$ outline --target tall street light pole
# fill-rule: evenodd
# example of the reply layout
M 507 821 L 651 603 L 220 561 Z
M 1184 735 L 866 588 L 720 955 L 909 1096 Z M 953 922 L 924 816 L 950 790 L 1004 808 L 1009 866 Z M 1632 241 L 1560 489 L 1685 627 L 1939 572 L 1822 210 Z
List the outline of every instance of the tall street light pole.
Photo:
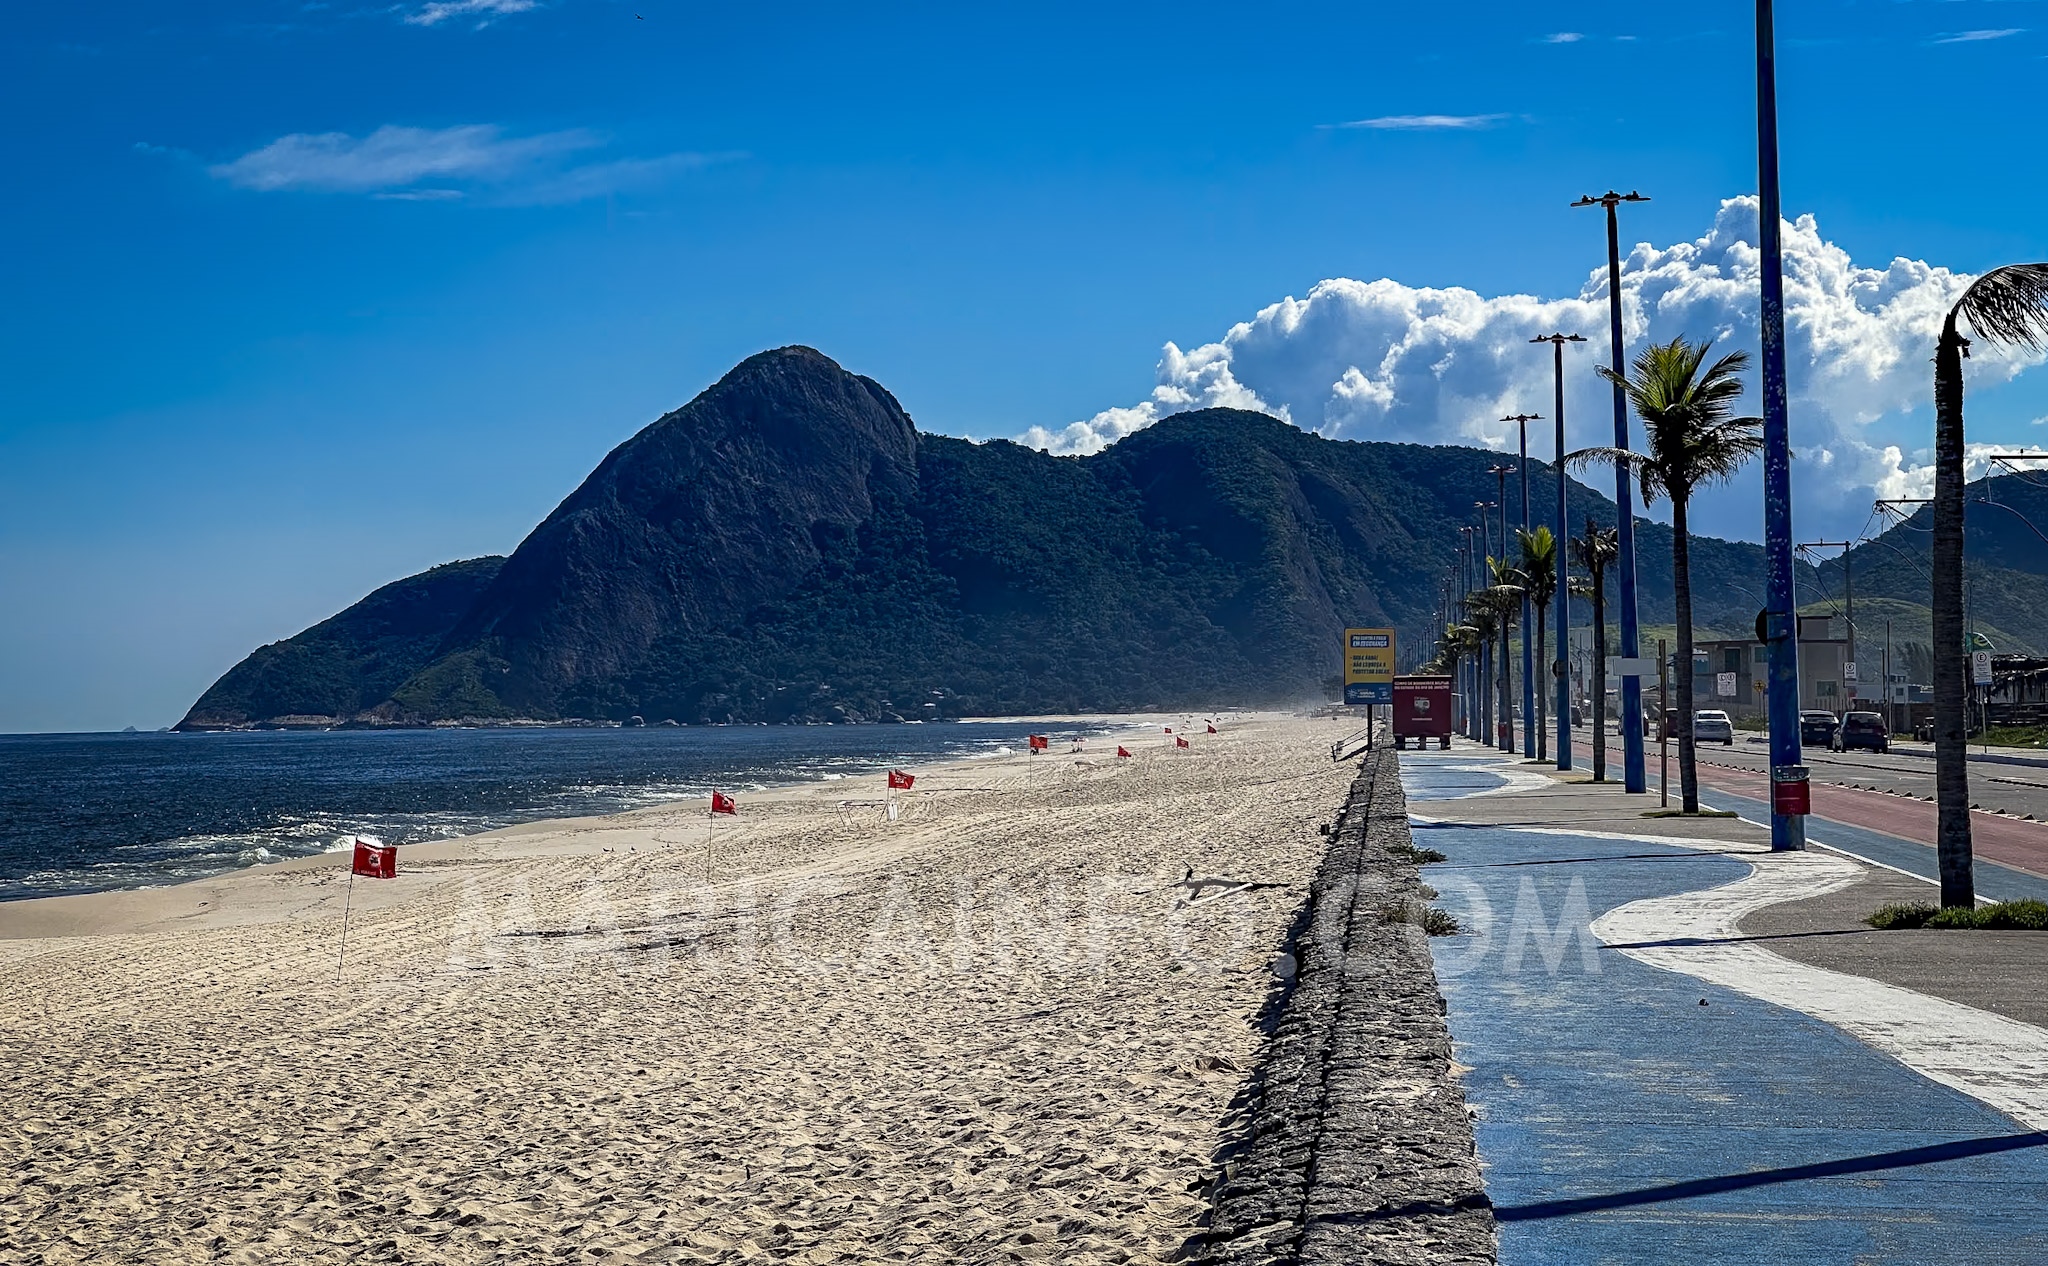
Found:
M 1500 728 L 1497 745 L 1504 752 L 1512 752 L 1514 744 L 1514 716 L 1512 686 L 1512 661 L 1509 653 L 1507 620 L 1503 618 L 1499 637 L 1500 655 L 1500 674 L 1502 678 Z M 1501 533 L 1501 562 L 1507 565 L 1509 532 L 1507 503 L 1505 497 L 1505 478 L 1517 468 L 1504 463 L 1498 463 L 1488 469 L 1498 477 L 1497 505 L 1500 511 Z M 1491 573 L 1487 583 L 1495 583 Z
M 1556 581 L 1554 625 L 1557 652 L 1553 667 L 1558 723 L 1557 769 L 1564 772 L 1573 769 L 1571 736 L 1568 649 L 1569 636 L 1568 513 L 1568 488 L 1565 464 L 1566 440 L 1562 352 L 1566 342 L 1585 343 L 1585 339 L 1577 334 L 1556 333 L 1531 339 L 1532 343 L 1550 342 L 1554 347 L 1555 381 L 1555 456 L 1557 541 L 1556 546 Z
M 1523 702 L 1523 750 L 1525 759 L 1535 760 L 1537 732 L 1535 725 L 1536 708 L 1534 647 L 1530 639 L 1533 627 L 1531 605 L 1528 589 L 1525 585 L 1521 599 Z M 1531 527 L 1528 473 L 1527 422 L 1541 419 L 1541 415 L 1519 414 L 1501 419 L 1517 423 L 1519 429 L 1521 530 L 1526 534 Z
M 1634 660 L 1640 656 L 1633 501 L 1627 462 L 1616 459 L 1616 476 L 1621 654 Z M 1610 337 L 1612 366 L 1617 374 L 1625 373 L 1623 323 L 1617 206 L 1650 200 L 1636 192 L 1624 195 L 1611 190 L 1604 195 L 1583 197 L 1572 205 L 1605 207 L 1609 256 Z M 1621 679 L 1621 728 L 1624 745 L 1624 785 L 1627 793 L 1646 792 L 1646 777 L 1640 675 L 1624 674 Z M 1630 449 L 1627 401 L 1619 382 L 1613 388 L 1616 449 Z
M 1459 579 L 1460 583 L 1458 606 L 1461 627 L 1470 625 L 1469 596 L 1471 592 L 1473 527 L 1467 525 L 1458 528 L 1462 538 Z M 1477 701 L 1473 683 L 1478 655 L 1476 646 L 1461 657 L 1461 689 L 1464 696 L 1465 733 L 1468 738 L 1475 738 L 1477 723 Z
M 1479 740 L 1493 745 L 1495 734 L 1493 644 L 1499 643 L 1501 656 L 1505 657 L 1505 648 L 1503 622 L 1496 617 L 1493 637 L 1483 642 L 1480 693 L 1482 723 Z M 1473 503 L 1480 525 L 1482 553 L 1475 558 L 1475 591 L 1491 587 L 1491 571 L 1492 545 L 1488 512 L 1497 505 L 1480 500 Z M 1507 700 L 1503 699 L 1499 701 L 1504 708 Z
M 1772 849 L 1780 852 L 1805 848 L 1804 812 L 1783 812 L 1780 808 L 1804 808 L 1789 795 L 1780 797 L 1780 782 L 1803 782 L 1798 712 L 1799 696 L 1791 507 L 1791 475 L 1784 338 L 1781 216 L 1775 86 L 1774 29 L 1772 0 L 1758 0 L 1756 11 L 1761 303 L 1761 370 L 1763 405 L 1765 543 L 1768 599 L 1762 629 L 1771 652 L 1767 694 L 1772 798 Z

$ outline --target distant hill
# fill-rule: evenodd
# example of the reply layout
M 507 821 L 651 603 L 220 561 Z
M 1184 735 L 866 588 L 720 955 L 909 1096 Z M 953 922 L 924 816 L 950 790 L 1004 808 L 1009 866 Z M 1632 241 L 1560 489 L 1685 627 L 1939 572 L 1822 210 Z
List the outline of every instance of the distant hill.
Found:
M 450 565 L 386 587 L 346 612 L 238 664 L 196 704 L 183 729 L 271 723 L 288 716 L 342 716 L 360 724 L 421 724 L 455 719 L 856 720 L 1277 703 L 1321 696 L 1335 670 L 1337 632 L 1347 623 L 1397 626 L 1412 663 L 1432 638 L 1439 591 L 1475 502 L 1495 494 L 1495 451 L 1327 440 L 1262 414 L 1212 409 L 1173 416 L 1091 457 L 1056 457 L 1002 440 L 979 443 L 918 432 L 888 391 L 804 347 L 753 356 L 699 396 L 622 444 L 507 558 Z M 1747 627 L 1762 565 L 1758 546 L 1698 537 L 1693 554 L 1700 621 Z M 1644 622 L 1670 619 L 1669 528 L 1639 519 Z M 1613 502 L 1574 481 L 1571 527 L 1613 522 Z M 1554 483 L 1539 463 L 1532 474 L 1533 521 L 1550 522 Z M 1517 480 L 1510 478 L 1508 517 L 1518 521 Z
M 505 559 L 496 556 L 446 564 L 382 587 L 349 608 L 287 640 L 262 646 L 234 667 L 201 696 L 178 727 L 185 729 L 229 728 L 259 723 L 327 724 L 357 716 L 375 706 L 434 659 L 448 635 L 496 575 Z
M 2001 652 L 2048 654 L 2048 543 L 2034 528 L 2048 531 L 2048 473 L 2036 475 L 2002 475 L 1969 484 L 1965 509 L 1966 608 L 1975 626 L 1993 640 Z M 1931 598 L 1931 507 L 1923 505 L 1912 515 L 1850 552 L 1859 642 L 1882 635 L 1884 614 L 1865 603 L 1872 598 L 1898 599 L 1925 609 Z M 1801 601 L 1825 600 L 1833 610 L 1841 607 L 1846 597 L 1842 558 L 1831 558 L 1817 569 L 1815 586 L 1801 586 Z

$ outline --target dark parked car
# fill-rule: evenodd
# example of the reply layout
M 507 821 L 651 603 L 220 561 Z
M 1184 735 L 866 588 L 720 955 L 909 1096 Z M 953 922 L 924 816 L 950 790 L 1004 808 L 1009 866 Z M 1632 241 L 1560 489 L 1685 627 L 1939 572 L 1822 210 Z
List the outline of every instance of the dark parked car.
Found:
M 1825 711 L 1812 710 L 1800 712 L 1800 741 L 1803 746 L 1818 746 L 1832 748 L 1840 723 L 1835 714 Z
M 1888 729 L 1882 716 L 1874 712 L 1852 711 L 1845 715 L 1834 739 L 1833 750 L 1844 751 L 1856 748 L 1862 748 L 1881 753 L 1888 751 L 1889 743 Z

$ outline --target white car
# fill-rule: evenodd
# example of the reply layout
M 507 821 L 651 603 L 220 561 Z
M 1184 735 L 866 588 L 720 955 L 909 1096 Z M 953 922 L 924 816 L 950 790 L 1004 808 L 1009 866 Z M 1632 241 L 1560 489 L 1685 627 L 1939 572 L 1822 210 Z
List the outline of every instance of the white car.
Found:
M 1695 713 L 1693 723 L 1693 736 L 1696 743 L 1704 741 L 1717 741 L 1730 746 L 1734 741 L 1733 725 L 1729 716 L 1724 710 L 1702 710 Z

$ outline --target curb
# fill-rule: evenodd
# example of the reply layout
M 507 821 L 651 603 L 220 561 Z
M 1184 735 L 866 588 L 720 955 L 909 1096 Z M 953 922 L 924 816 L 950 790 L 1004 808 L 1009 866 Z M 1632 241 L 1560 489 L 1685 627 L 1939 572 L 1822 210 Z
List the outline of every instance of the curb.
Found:
M 1469 1112 L 1451 1064 L 1451 1042 L 1425 936 L 1413 922 L 1388 922 L 1383 911 L 1409 908 L 1424 898 L 1417 865 L 1394 850 L 1411 843 L 1397 761 L 1389 748 L 1366 755 L 1280 962 L 1299 966 L 1274 997 L 1272 1029 L 1241 1100 L 1246 1124 L 1223 1151 L 1208 1230 L 1190 1249 L 1188 1260 L 1224 1266 L 1334 1266 L 1345 1263 L 1415 1266 L 1495 1266 L 1495 1222 L 1479 1173 Z

